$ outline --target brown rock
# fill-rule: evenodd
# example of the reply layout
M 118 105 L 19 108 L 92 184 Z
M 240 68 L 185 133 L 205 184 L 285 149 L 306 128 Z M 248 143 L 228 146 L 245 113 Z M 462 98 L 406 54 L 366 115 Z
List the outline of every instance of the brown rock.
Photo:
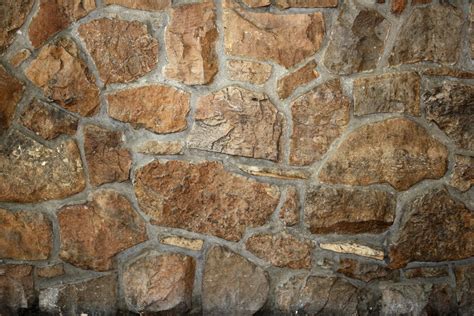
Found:
M 252 61 L 238 60 L 228 60 L 226 65 L 229 78 L 232 80 L 248 82 L 254 84 L 260 85 L 265 83 L 270 77 L 272 72 L 272 66 L 267 64 Z
M 311 258 L 312 244 L 308 241 L 302 241 L 285 232 L 275 234 L 258 234 L 251 237 L 246 241 L 246 248 L 258 257 L 269 262 L 273 265 L 279 267 L 286 267 L 294 269 L 310 269 L 312 260 Z
M 473 313 L 474 309 L 474 288 L 472 285 L 474 281 L 474 265 L 461 266 L 454 267 L 454 271 L 456 279 L 456 293 L 457 301 L 459 308 L 459 313 L 462 315 L 468 315 Z
M 73 140 L 65 140 L 57 143 L 56 147 L 50 148 L 43 145 L 15 130 L 8 137 L 5 144 L 0 149 L 0 195 L 0 201 L 26 203 L 65 198 L 80 192 L 85 189 L 85 177 L 78 147 Z
M 160 239 L 160 243 L 173 246 L 189 249 L 190 250 L 199 251 L 203 248 L 204 241 L 200 239 L 191 239 L 179 236 L 167 236 Z
M 178 132 L 186 129 L 187 125 L 186 118 L 190 108 L 190 97 L 188 93 L 170 86 L 156 84 L 154 85 L 146 86 L 119 91 L 108 96 L 109 107 L 108 112 L 111 117 L 121 121 L 130 123 L 136 128 L 143 127 L 156 133 L 167 133 Z
M 88 167 L 91 185 L 97 186 L 105 183 L 116 182 L 122 182 L 128 180 L 132 161 L 131 153 L 126 149 L 122 148 L 122 133 L 118 131 L 112 131 L 93 125 L 88 125 L 84 127 L 84 149 Z
M 420 78 L 417 73 L 411 72 L 403 72 L 401 73 L 388 73 L 381 75 L 365 77 L 354 80 L 353 90 L 354 102 L 354 114 L 358 116 L 363 115 L 377 113 L 406 113 L 416 116 L 420 116 Z
M 271 102 L 267 95 L 235 86 L 230 86 L 199 99 L 195 115 L 195 122 L 188 138 L 188 146 L 192 148 L 246 157 L 266 159 L 276 161 L 279 156 L 278 151 L 283 122 L 283 116 Z
M 114 4 L 133 9 L 143 10 L 150 11 L 158 11 L 166 9 L 171 6 L 171 0 L 105 0 L 105 4 L 109 5 Z
M 136 80 L 154 69 L 157 63 L 158 49 L 158 41 L 150 35 L 145 24 L 137 21 L 129 21 L 114 19 L 102 18 L 81 25 L 78 30 L 98 69 L 101 80 L 106 84 L 113 83 L 124 83 Z
M 444 261 L 465 259 L 474 256 L 474 215 L 465 205 L 451 198 L 445 187 L 429 191 L 423 195 L 418 197 L 408 205 L 404 211 L 399 231 L 392 237 L 389 254 L 391 268 L 397 268 L 405 266 L 408 262 L 417 261 Z
M 279 218 L 288 226 L 293 226 L 298 224 L 299 220 L 300 204 L 298 194 L 294 186 L 289 186 L 286 192 L 286 199 L 280 210 L 279 214 Z
M 390 24 L 381 14 L 374 10 L 361 6 L 355 1 L 347 1 L 344 4 L 333 26 L 330 42 L 323 58 L 323 62 L 327 69 L 334 73 L 345 75 L 374 69 L 382 55 Z
M 244 258 L 222 247 L 215 246 L 209 250 L 204 267 L 202 286 L 202 299 L 203 311 L 205 315 L 251 315 L 260 310 L 266 301 L 269 290 L 269 284 L 265 272 L 259 267 L 253 264 Z
M 186 312 L 191 306 L 191 302 L 193 289 L 195 269 L 195 260 L 191 257 L 179 254 L 160 254 L 155 251 L 150 251 L 127 265 L 124 269 L 123 276 L 123 288 L 126 302 L 129 308 L 137 312 L 152 312 L 168 310 L 172 310 L 175 312 Z
M 142 210 L 151 217 L 151 222 L 156 225 L 186 229 L 194 232 L 213 235 L 227 240 L 238 241 L 242 236 L 247 227 L 254 227 L 263 225 L 271 215 L 278 204 L 279 196 L 279 191 L 277 187 L 252 180 L 226 171 L 221 163 L 215 162 L 206 162 L 197 164 L 181 161 L 169 161 L 165 163 L 155 161 L 138 170 L 135 179 L 135 192 Z
M 354 185 L 367 185 L 377 183 L 388 183 L 398 190 L 406 190 L 413 185 L 424 179 L 434 179 L 442 177 L 446 171 L 447 165 L 447 150 L 445 146 L 428 134 L 426 130 L 413 121 L 403 118 L 394 118 L 360 127 L 349 135 L 339 146 L 334 155 L 329 158 L 320 173 L 319 177 L 322 182 L 331 183 L 340 183 Z
M 29 308 L 33 306 L 35 295 L 34 289 L 33 270 L 32 266 L 28 265 L 0 265 L 0 312 L 3 315 L 17 315 L 21 309 Z
M 213 1 L 207 0 L 201 3 L 189 4 L 176 7 L 171 10 L 170 21 L 165 33 L 166 49 L 168 60 L 168 64 L 165 68 L 165 76 L 170 79 L 176 80 L 190 85 L 205 84 L 211 82 L 218 70 L 218 59 L 215 47 L 218 36 L 217 28 L 215 23 L 216 17 Z
M 10 60 L 10 64 L 11 64 L 15 67 L 17 67 L 27 59 L 29 58 L 31 54 L 30 50 L 26 49 L 20 49 Z
M 349 111 L 350 103 L 348 98 L 344 96 L 338 79 L 327 82 L 315 88 L 311 91 L 301 96 L 291 103 L 291 108 L 293 120 L 293 128 L 291 137 L 290 154 L 290 164 L 300 166 L 309 165 L 318 160 L 325 154 L 334 140 L 340 136 L 349 122 Z
M 341 258 L 339 261 L 339 267 L 337 270 L 338 273 L 342 273 L 348 277 L 360 280 L 364 282 L 369 282 L 373 280 L 399 280 L 399 272 L 391 270 L 383 265 L 377 264 L 370 262 L 362 262 L 354 259 L 346 258 Z
M 409 269 L 404 271 L 404 274 L 405 278 L 409 279 L 416 278 L 423 278 L 444 277 L 448 277 L 449 275 L 446 265 L 442 267 L 421 267 Z
M 471 123 L 474 122 L 474 86 L 455 82 L 445 82 L 441 85 L 433 88 L 423 95 L 426 112 L 426 117 L 437 124 L 455 143 L 458 147 L 469 150 L 474 150 L 474 124 Z
M 240 165 L 239 163 L 238 168 L 242 171 L 252 175 L 268 177 L 272 178 L 289 180 L 302 179 L 309 179 L 311 175 L 307 170 L 294 169 L 267 167 Z
M 63 207 L 58 214 L 61 240 L 60 256 L 62 260 L 81 268 L 102 271 L 110 270 L 113 265 L 113 259 L 115 255 L 124 250 L 146 240 L 145 222 L 134 210 L 128 199 L 112 190 L 101 190 L 92 194 L 91 201 L 81 205 L 75 205 Z
M 429 284 L 417 284 L 395 283 L 387 282 L 381 284 L 379 287 L 381 295 L 379 305 L 381 305 L 379 313 L 382 315 L 401 315 L 405 314 L 419 315 L 423 315 L 422 311 L 423 311 L 428 302 L 431 285 Z
M 79 52 L 75 43 L 70 39 L 61 39 L 55 43 L 49 44 L 43 47 L 40 51 L 36 59 L 34 59 L 26 70 L 26 76 L 36 85 L 42 89 L 46 97 L 56 102 L 61 106 L 70 111 L 78 113 L 83 116 L 89 116 L 93 115 L 97 112 L 99 105 L 99 92 L 94 83 L 95 80 L 87 68 L 84 61 L 79 56 Z
M 255 8 L 259 7 L 263 7 L 271 5 L 271 0 L 242 0 L 243 3 L 250 7 Z
M 291 73 L 284 76 L 277 81 L 277 91 L 280 99 L 285 99 L 289 97 L 299 86 L 304 85 L 319 77 L 319 73 L 315 69 L 317 65 L 315 61 L 310 61 L 309 63 Z
M 9 128 L 13 120 L 17 104 L 19 102 L 23 95 L 24 86 L 21 82 L 11 75 L 0 65 L 0 135 Z
M 407 0 L 391 0 L 391 12 L 397 15 L 401 14 L 405 9 L 407 5 Z
M 281 15 L 270 13 L 259 13 L 246 11 L 237 4 L 230 0 L 225 0 L 223 20 L 224 26 L 224 38 L 225 52 L 229 55 L 253 58 L 264 61 L 271 60 L 287 68 L 292 67 L 318 51 L 321 45 L 325 32 L 323 15 L 319 12 L 308 14 L 293 14 Z
M 79 120 L 74 116 L 63 110 L 46 103 L 35 100 L 34 99 L 22 114 L 20 120 L 23 125 L 34 132 L 36 134 L 47 140 L 52 140 L 63 134 L 70 135 L 74 135 L 77 129 Z
M 42 45 L 51 37 L 58 32 L 67 28 L 70 24 L 87 15 L 91 11 L 95 9 L 96 5 L 94 0 L 77 0 L 73 1 L 55 0 L 41 0 L 39 6 L 39 10 L 33 18 L 29 27 L 29 37 L 32 44 L 36 48 Z
M 384 250 L 374 248 L 371 246 L 360 244 L 353 242 L 343 242 L 325 243 L 321 242 L 319 245 L 321 249 L 327 250 L 339 253 L 355 255 L 374 259 L 379 260 L 384 260 Z
M 331 233 L 346 234 L 369 233 L 380 233 L 386 230 L 393 223 L 395 216 L 396 199 L 393 195 L 384 191 L 373 189 L 345 188 L 337 188 L 318 186 L 312 186 L 306 194 L 305 217 L 305 222 L 313 234 L 324 234 Z
M 179 141 L 155 141 L 151 140 L 153 141 L 148 141 L 140 145 L 136 149 L 136 151 L 144 154 L 157 155 L 181 155 L 184 148 L 183 142 Z
M 59 276 L 64 275 L 64 268 L 63 264 L 59 263 L 54 265 L 41 267 L 38 267 L 34 270 L 36 270 L 36 275 L 37 277 L 46 278 L 51 278 Z
M 474 157 L 469 156 L 455 155 L 455 162 L 452 175 L 451 176 L 450 185 L 454 187 L 463 192 L 469 190 L 474 184 Z
M 458 78 L 463 79 L 474 79 L 474 72 L 472 71 L 467 71 L 460 69 L 447 67 L 445 66 L 439 66 L 441 67 L 431 68 L 427 69 L 423 71 L 423 75 L 428 76 L 445 76 Z
M 28 14 L 33 6 L 35 0 L 24 0 L 20 1 L 16 0 L 4 0 L 0 2 L 0 53 L 2 53 L 13 41 L 15 37 L 17 30 L 22 26 L 26 19 Z
M 414 63 L 422 61 L 428 61 L 437 62 L 443 64 L 451 64 L 456 62 L 458 58 L 460 48 L 461 32 L 463 21 L 461 10 L 449 5 L 430 5 L 432 6 L 414 8 L 407 22 L 403 24 L 389 59 L 390 65 L 397 65 L 405 63 Z
M 337 7 L 338 3 L 338 0 L 276 0 L 275 5 L 281 9 L 296 8 L 314 8 Z
M 412 0 L 412 3 L 411 3 L 413 6 L 418 5 L 427 4 L 432 2 L 432 0 Z
M 0 259 L 27 260 L 41 260 L 48 259 L 52 251 L 52 225 L 49 219 L 43 214 L 36 211 L 9 211 L 4 209 L 0 209 Z
M 470 26 L 469 28 L 470 38 L 471 46 L 470 44 L 471 50 L 471 58 L 474 57 L 474 4 L 471 4 L 470 7 Z

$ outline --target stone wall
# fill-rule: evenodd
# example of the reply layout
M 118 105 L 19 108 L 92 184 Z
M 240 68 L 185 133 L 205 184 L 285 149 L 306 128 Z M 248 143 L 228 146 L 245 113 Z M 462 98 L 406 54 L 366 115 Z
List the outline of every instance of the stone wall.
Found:
M 474 315 L 474 188 L 474 73 L 473 6 L 469 1 L 391 0 L 272 0 L 206 1 L 164 0 L 2 0 L 0 10 L 0 315 L 30 314 L 101 315 L 148 313 L 221 315 L 282 314 L 355 315 Z

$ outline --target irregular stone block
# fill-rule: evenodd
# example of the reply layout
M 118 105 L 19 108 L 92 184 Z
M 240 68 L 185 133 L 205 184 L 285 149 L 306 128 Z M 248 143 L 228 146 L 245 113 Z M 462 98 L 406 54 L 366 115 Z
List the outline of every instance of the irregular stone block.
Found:
M 276 0 L 275 5 L 281 9 L 296 8 L 320 8 L 333 7 L 337 7 L 338 3 L 338 0 Z
M 263 7 L 271 5 L 271 1 L 269 0 L 243 0 L 243 3 L 250 7 L 255 8 L 259 7 Z
M 364 282 L 369 282 L 373 280 L 399 280 L 399 273 L 386 267 L 386 266 L 370 262 L 362 262 L 354 259 L 346 258 L 341 258 L 339 261 L 339 266 L 337 270 L 338 273 L 341 273 L 351 278 L 360 280 Z
M 9 61 L 12 66 L 17 67 L 27 59 L 31 56 L 31 54 L 30 50 L 26 49 L 20 49 Z
M 456 281 L 456 291 L 457 303 L 459 308 L 458 312 L 462 315 L 468 315 L 474 313 L 474 288 L 472 285 L 474 281 L 474 265 L 470 265 L 460 266 L 455 267 L 454 270 Z
M 336 242 L 334 243 L 320 243 L 319 245 L 321 249 L 327 250 L 339 253 L 350 254 L 366 257 L 378 260 L 384 260 L 384 254 L 383 250 L 373 248 L 365 245 L 359 244 L 352 242 Z
M 155 141 L 151 140 L 153 141 L 148 141 L 138 146 L 135 150 L 140 153 L 154 155 L 181 155 L 184 148 L 183 142 L 179 141 Z
M 60 276 L 65 274 L 64 267 L 62 263 L 41 267 L 36 267 L 35 272 L 36 270 L 36 276 L 42 278 L 52 278 Z
M 4 315 L 16 315 L 20 313 L 22 309 L 30 308 L 33 306 L 35 298 L 33 271 L 33 267 L 29 265 L 17 265 L 10 264 L 6 265 L 0 265 L 0 312 Z
M 467 71 L 460 69 L 456 68 L 452 68 L 444 66 L 439 66 L 441 67 L 434 68 L 430 68 L 423 71 L 423 75 L 428 76 L 444 76 L 453 77 L 461 79 L 474 79 L 474 72 L 472 71 Z
M 463 192 L 469 190 L 474 184 L 474 157 L 469 156 L 455 155 L 455 162 L 452 175 L 451 176 L 450 185 Z
M 407 5 L 407 0 L 392 0 L 391 3 L 391 12 L 397 15 L 401 14 L 405 9 Z
M 244 165 L 238 165 L 238 168 L 242 171 L 255 176 L 261 176 L 279 179 L 293 180 L 298 179 L 309 179 L 311 175 L 308 171 L 296 169 L 285 169 L 269 167 L 252 166 Z
M 203 245 L 203 240 L 197 239 L 191 239 L 178 236 L 168 236 L 160 239 L 160 242 L 163 244 L 184 248 L 191 250 L 198 251 L 202 249 Z
M 109 5 L 114 4 L 133 9 L 143 10 L 148 11 L 158 11 L 166 9 L 171 6 L 171 0 L 105 0 L 105 4 Z
M 0 135 L 9 128 L 12 122 L 18 102 L 19 102 L 23 95 L 24 86 L 21 82 L 11 75 L 0 65 Z M 1 9 L 1 3 L 0 6 Z
M 259 85 L 263 84 L 270 78 L 272 70 L 272 66 L 267 64 L 252 61 L 238 60 L 228 60 L 226 64 L 228 73 L 229 79 L 239 81 L 249 82 L 250 83 Z
M 404 274 L 405 278 L 411 279 L 416 278 L 429 278 L 444 277 L 448 277 L 449 275 L 447 268 L 448 267 L 442 266 L 444 267 L 422 267 L 409 269 L 404 271 Z
M 0 53 L 2 53 L 13 41 L 16 35 L 17 30 L 23 25 L 26 19 L 28 14 L 32 8 L 35 0 L 24 0 L 20 1 L 14 0 L 4 0 L 0 2 Z
M 300 204 L 298 194 L 295 187 L 291 186 L 292 187 L 288 187 L 286 194 L 286 199 L 280 210 L 279 215 L 280 220 L 284 222 L 286 226 L 293 226 L 298 224 L 299 220 Z
M 284 76 L 277 81 L 277 91 L 280 99 L 285 99 L 289 97 L 298 87 L 306 84 L 319 77 L 319 73 L 315 69 L 317 65 L 315 61 L 310 61 L 304 66 L 298 69 L 291 73 Z

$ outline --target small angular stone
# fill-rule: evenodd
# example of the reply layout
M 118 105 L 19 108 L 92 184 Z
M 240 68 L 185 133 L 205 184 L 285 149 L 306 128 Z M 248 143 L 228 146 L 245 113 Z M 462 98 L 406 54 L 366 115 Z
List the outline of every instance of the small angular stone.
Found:
M 391 0 L 391 12 L 397 15 L 401 14 L 405 9 L 407 5 L 407 0 Z
M 389 73 L 381 75 L 365 77 L 354 80 L 353 90 L 354 102 L 354 114 L 358 116 L 377 113 L 406 113 L 416 116 L 420 116 L 420 77 L 415 72 L 403 72 L 401 73 Z
M 49 219 L 43 214 L 36 211 L 10 211 L 0 208 L 0 259 L 27 260 L 45 260 L 50 256 L 53 248 L 52 225 Z
M 78 30 L 80 35 L 92 57 L 99 71 L 100 78 L 105 84 L 116 83 L 124 83 L 136 80 L 154 69 L 158 61 L 158 41 L 150 35 L 145 24 L 137 21 L 128 21 L 116 19 L 101 18 L 81 25 Z
M 0 135 L 9 128 L 13 120 L 13 116 L 14 116 L 17 105 L 23 95 L 24 86 L 21 82 L 11 75 L 0 65 Z M 0 6 L 1 9 L 1 3 Z
M 135 181 L 135 193 L 142 211 L 151 217 L 151 223 L 159 226 L 179 228 L 205 234 L 213 235 L 227 240 L 236 241 L 240 240 L 246 228 L 260 226 L 267 221 L 277 206 L 280 194 L 277 187 L 252 180 L 226 171 L 221 163 L 215 162 L 206 162 L 195 164 L 183 161 L 169 161 L 165 163 L 155 161 L 137 170 Z
M 337 7 L 338 3 L 338 0 L 276 0 L 275 5 L 281 9 L 296 8 L 320 8 L 333 7 Z
M 118 120 L 132 124 L 135 128 L 139 128 L 143 127 L 155 133 L 169 133 L 178 132 L 186 129 L 187 125 L 186 117 L 190 109 L 190 95 L 186 92 L 170 86 L 157 84 L 146 86 L 119 91 L 108 96 L 109 107 L 108 112 L 111 117 Z
M 123 196 L 112 190 L 101 190 L 92 194 L 91 201 L 81 205 L 66 206 L 59 210 L 58 217 L 61 240 L 60 258 L 65 261 L 80 268 L 101 271 L 106 271 L 112 269 L 114 256 L 124 250 L 146 240 L 145 222 L 134 210 L 129 200 Z
M 350 133 L 322 168 L 319 177 L 322 182 L 329 183 L 338 183 L 352 185 L 367 185 L 377 183 L 387 183 L 399 190 L 406 190 L 413 185 L 424 179 L 436 179 L 441 177 L 445 174 L 447 167 L 447 150 L 445 146 L 433 137 L 422 127 L 413 121 L 403 118 L 394 118 L 363 126 Z
M 277 92 L 281 100 L 289 97 L 298 87 L 306 84 L 319 77 L 319 73 L 315 69 L 317 65 L 315 61 L 310 61 L 309 63 L 291 73 L 284 76 L 277 81 Z
M 261 176 L 279 179 L 293 180 L 298 179 L 309 179 L 311 175 L 308 171 L 296 169 L 285 169 L 269 167 L 252 166 L 244 165 L 238 165 L 239 169 L 249 174 L 257 176 Z
M 278 151 L 283 122 L 283 116 L 271 102 L 266 94 L 254 92 L 237 86 L 230 86 L 199 99 L 195 115 L 195 122 L 188 137 L 188 146 L 192 148 L 247 157 L 265 159 L 276 161 L 280 155 Z
M 374 259 L 379 260 L 384 260 L 384 254 L 383 250 L 372 248 L 372 247 L 352 242 L 336 242 L 334 243 L 320 243 L 319 245 L 321 249 L 327 250 L 339 253 L 347 254 L 351 254 Z
M 318 12 L 309 14 L 291 14 L 281 15 L 270 13 L 259 13 L 247 11 L 231 0 L 225 0 L 223 21 L 224 27 L 224 41 L 225 51 L 228 55 L 252 58 L 263 61 L 273 61 L 287 68 L 292 67 L 318 51 L 325 35 L 324 19 L 322 13 Z
M 203 314 L 208 315 L 251 315 L 260 310 L 266 301 L 269 290 L 269 284 L 264 270 L 242 257 L 222 247 L 215 246 L 208 251 L 204 267 L 202 286 L 202 298 Z
M 8 265 L 0 265 L 0 312 L 3 315 L 19 315 L 21 309 L 31 308 L 33 306 L 35 298 L 33 271 L 33 267 L 29 265 Z
M 42 89 L 45 96 L 69 111 L 75 112 L 83 116 L 92 116 L 98 111 L 99 103 L 99 91 L 95 84 L 95 80 L 86 66 L 85 62 L 79 57 L 79 52 L 77 46 L 71 39 L 63 38 L 56 42 L 44 46 L 26 70 L 26 76 L 37 86 Z
M 253 8 L 263 7 L 271 5 L 271 0 L 242 0 L 244 4 L 245 4 L 250 7 Z
M 474 288 L 472 285 L 474 282 L 474 265 L 461 266 L 454 267 L 454 271 L 456 280 L 456 291 L 457 303 L 459 307 L 459 314 L 464 315 L 471 315 L 474 311 Z
M 15 67 L 17 67 L 27 59 L 31 56 L 31 54 L 30 50 L 26 49 L 20 49 L 10 60 L 10 64 L 11 64 Z
M 171 6 L 171 0 L 105 0 L 105 4 L 109 5 L 114 4 L 133 9 L 143 10 L 148 11 L 158 11 L 166 9 Z
M 396 202 L 394 195 L 384 191 L 372 189 L 346 188 L 335 188 L 319 186 L 313 186 L 306 192 L 305 218 L 305 222 L 309 227 L 311 233 L 316 234 L 336 233 L 341 234 L 376 233 L 381 233 L 394 223 Z
M 179 141 L 155 141 L 151 140 L 153 141 L 148 141 L 140 145 L 136 149 L 136 151 L 144 154 L 157 155 L 181 155 L 184 148 L 183 142 Z
M 4 0 L 0 2 L 0 53 L 2 53 L 13 41 L 15 37 L 17 30 L 22 26 L 26 19 L 28 14 L 32 8 L 35 0 L 24 0 L 20 1 L 16 0 Z
M 427 69 L 423 71 L 423 75 L 428 76 L 442 76 L 453 77 L 461 79 L 474 79 L 474 72 L 472 71 L 468 71 L 457 68 L 452 68 L 444 66 L 439 66 L 441 67 L 431 68 Z
M 41 267 L 37 267 L 36 270 L 36 275 L 37 277 L 46 278 L 51 278 L 63 275 L 65 273 L 63 264 L 59 263 L 54 265 Z
M 415 268 L 409 269 L 404 271 L 404 274 L 405 278 L 409 279 L 416 278 L 423 278 L 444 277 L 448 277 L 449 275 L 447 268 L 448 267 L 418 267 L 420 268 Z
M 334 140 L 340 136 L 349 122 L 349 113 L 350 101 L 343 93 L 338 79 L 327 82 L 315 88 L 311 91 L 301 96 L 291 103 L 291 109 L 293 120 L 293 128 L 291 137 L 290 152 L 290 164 L 301 166 L 309 165 L 318 160 L 325 154 Z
M 450 185 L 463 192 L 469 190 L 474 184 L 474 157 L 469 156 L 455 155 L 455 162 L 450 182 Z
M 287 267 L 293 269 L 311 269 L 311 258 L 312 244 L 308 241 L 302 241 L 285 232 L 274 234 L 260 234 L 250 237 L 246 242 L 246 248 L 255 255 L 260 258 L 271 263 L 273 265 L 279 267 Z
M 198 251 L 202 249 L 204 241 L 200 239 L 191 239 L 178 236 L 168 236 L 160 239 L 160 242 L 164 244 L 184 248 L 191 250 Z
M 127 265 L 124 269 L 123 276 L 123 288 L 126 302 L 129 308 L 137 312 L 154 312 L 170 310 L 177 313 L 184 312 L 188 310 L 191 306 L 195 269 L 195 260 L 191 257 L 179 254 L 161 254 L 155 251 L 150 251 Z
M 217 28 L 215 23 L 216 19 L 216 15 L 213 2 L 207 0 L 201 3 L 188 4 L 176 7 L 171 10 L 169 24 L 166 29 L 165 37 L 168 62 L 164 71 L 167 78 L 179 81 L 190 85 L 205 84 L 210 83 L 218 70 L 218 60 L 215 47 L 218 36 Z
M 238 60 L 228 60 L 226 66 L 229 79 L 238 81 L 242 81 L 247 82 L 258 85 L 264 84 L 270 77 L 272 72 L 272 66 L 267 64 L 252 61 Z
M 296 225 L 299 221 L 300 204 L 298 194 L 295 187 L 291 186 L 292 187 L 288 187 L 286 194 L 286 199 L 280 210 L 279 215 L 280 220 L 284 222 L 288 226 L 292 226 Z
M 369 282 L 373 280 L 399 280 L 399 273 L 390 269 L 383 265 L 377 264 L 370 262 L 362 262 L 354 259 L 348 258 L 341 258 L 339 261 L 339 267 L 337 270 L 338 273 L 342 273 L 348 277 L 360 280 L 364 282 Z

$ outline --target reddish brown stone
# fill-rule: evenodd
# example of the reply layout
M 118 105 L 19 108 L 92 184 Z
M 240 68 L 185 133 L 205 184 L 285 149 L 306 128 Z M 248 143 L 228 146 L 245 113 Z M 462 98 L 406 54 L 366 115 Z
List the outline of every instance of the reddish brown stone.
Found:
M 226 65 L 229 79 L 239 81 L 243 81 L 259 85 L 263 84 L 270 78 L 272 70 L 272 66 L 267 64 L 252 61 L 238 60 L 229 60 Z
M 105 0 L 105 4 L 109 5 L 114 4 L 133 9 L 143 10 L 150 11 L 158 11 L 166 9 L 171 6 L 171 0 Z
M 282 9 L 295 8 L 318 8 L 333 7 L 337 7 L 338 3 L 338 0 L 276 0 L 275 3 L 276 6 Z
M 337 270 L 338 273 L 342 273 L 348 277 L 360 280 L 364 282 L 369 282 L 373 280 L 399 280 L 399 273 L 390 269 L 383 265 L 372 263 L 367 262 L 363 262 L 353 259 L 347 258 L 343 258 L 339 260 L 339 267 Z
M 304 85 L 315 79 L 319 77 L 319 73 L 315 69 L 317 65 L 313 60 L 306 64 L 306 65 L 283 77 L 278 80 L 277 85 L 277 91 L 280 99 L 285 99 L 289 97 L 299 86 Z
M 78 267 L 100 271 L 110 270 L 113 266 L 113 260 L 115 255 L 124 250 L 146 240 L 145 222 L 134 210 L 129 200 L 116 192 L 111 190 L 102 190 L 92 194 L 91 201 L 81 205 L 64 206 L 58 213 L 61 241 L 60 255 L 61 259 Z
M 143 127 L 156 133 L 169 133 L 183 131 L 187 126 L 186 118 L 190 108 L 190 97 L 188 93 L 170 86 L 160 85 L 159 84 L 147 86 L 119 91 L 108 96 L 109 107 L 108 112 L 111 117 L 121 121 L 130 123 L 136 128 Z
M 474 157 L 469 156 L 455 155 L 455 162 L 452 175 L 451 176 L 450 185 L 454 187 L 463 192 L 469 190 L 474 184 Z
M 295 187 L 291 186 L 292 187 L 288 187 L 286 194 L 286 199 L 280 210 L 279 214 L 279 218 L 288 226 L 292 226 L 296 225 L 299 221 L 300 204 L 298 194 Z
M 391 0 L 391 12 L 397 15 L 401 14 L 405 9 L 407 5 L 407 0 Z
M 446 265 L 442 267 L 422 267 L 409 269 L 404 271 L 404 276 L 409 279 L 416 278 L 423 278 L 444 277 L 448 277 L 449 275 Z
M 459 307 L 459 311 L 458 312 L 462 315 L 469 315 L 473 313 L 474 309 L 474 287 L 472 286 L 474 283 L 474 265 L 461 266 L 454 267 L 454 271 L 456 280 L 456 291 L 457 303 Z
M 472 71 L 468 71 L 457 68 L 452 68 L 444 66 L 439 66 L 441 67 L 431 68 L 427 69 L 423 71 L 423 75 L 428 76 L 444 76 L 453 77 L 461 79 L 474 79 L 474 72 Z
M 33 305 L 35 297 L 33 274 L 33 267 L 29 265 L 0 265 L 0 312 L 3 315 L 17 315 L 21 309 L 31 308 Z
M 10 60 L 10 64 L 11 64 L 15 67 L 17 67 L 27 59 L 31 56 L 31 54 L 30 50 L 26 49 L 20 49 Z
M 377 183 L 388 183 L 398 190 L 405 190 L 424 179 L 434 179 L 442 177 L 445 173 L 447 168 L 447 148 L 433 137 L 422 127 L 410 120 L 403 118 L 395 118 L 362 126 L 347 136 L 323 167 L 319 175 L 320 181 L 328 183 L 338 183 L 354 185 L 367 185 Z
M 271 0 L 242 0 L 244 4 L 245 4 L 250 7 L 255 8 L 259 7 L 263 7 L 271 5 Z
M 50 265 L 51 266 L 38 267 L 34 270 L 36 270 L 36 275 L 37 277 L 46 278 L 52 278 L 57 277 L 63 275 L 65 273 L 63 264 L 59 263 L 60 264 Z
M 169 161 L 165 163 L 155 161 L 138 170 L 135 179 L 135 192 L 142 210 L 151 217 L 151 222 L 156 225 L 186 229 L 195 232 L 212 235 L 229 240 L 238 241 L 242 236 L 246 228 L 263 225 L 271 215 L 278 203 L 279 197 L 279 192 L 277 187 L 252 180 L 226 171 L 221 163 L 209 162 L 194 164 L 182 161 Z
M 24 87 L 22 83 L 14 77 L 7 73 L 5 69 L 0 65 L 0 135 L 9 128 L 12 122 L 15 112 L 17 104 L 23 96 Z
M 101 80 L 106 84 L 113 83 L 124 83 L 136 80 L 154 69 L 157 63 L 158 47 L 158 41 L 150 35 L 145 24 L 137 21 L 129 21 L 114 19 L 102 18 L 81 25 L 78 31 L 93 59 L 98 69 Z
M 70 39 L 61 39 L 55 43 L 44 46 L 40 51 L 36 59 L 34 59 L 26 70 L 26 75 L 34 84 L 42 89 L 46 97 L 56 102 L 61 106 L 70 111 L 78 113 L 84 116 L 89 116 L 93 115 L 97 112 L 99 105 L 99 92 L 97 88 L 94 84 L 95 80 L 87 68 L 84 61 L 79 57 L 79 52 L 75 43 Z
M 52 249 L 52 226 L 50 220 L 43 214 L 36 211 L 9 211 L 4 209 L 0 209 L 0 259 L 27 260 L 42 260 L 46 259 L 50 256 Z
M 15 37 L 17 30 L 22 26 L 26 19 L 28 14 L 33 6 L 35 0 L 4 0 L 0 2 L 0 53 L 2 53 L 13 41 Z
M 416 5 L 427 4 L 432 2 L 432 0 L 412 0 L 412 5 Z

